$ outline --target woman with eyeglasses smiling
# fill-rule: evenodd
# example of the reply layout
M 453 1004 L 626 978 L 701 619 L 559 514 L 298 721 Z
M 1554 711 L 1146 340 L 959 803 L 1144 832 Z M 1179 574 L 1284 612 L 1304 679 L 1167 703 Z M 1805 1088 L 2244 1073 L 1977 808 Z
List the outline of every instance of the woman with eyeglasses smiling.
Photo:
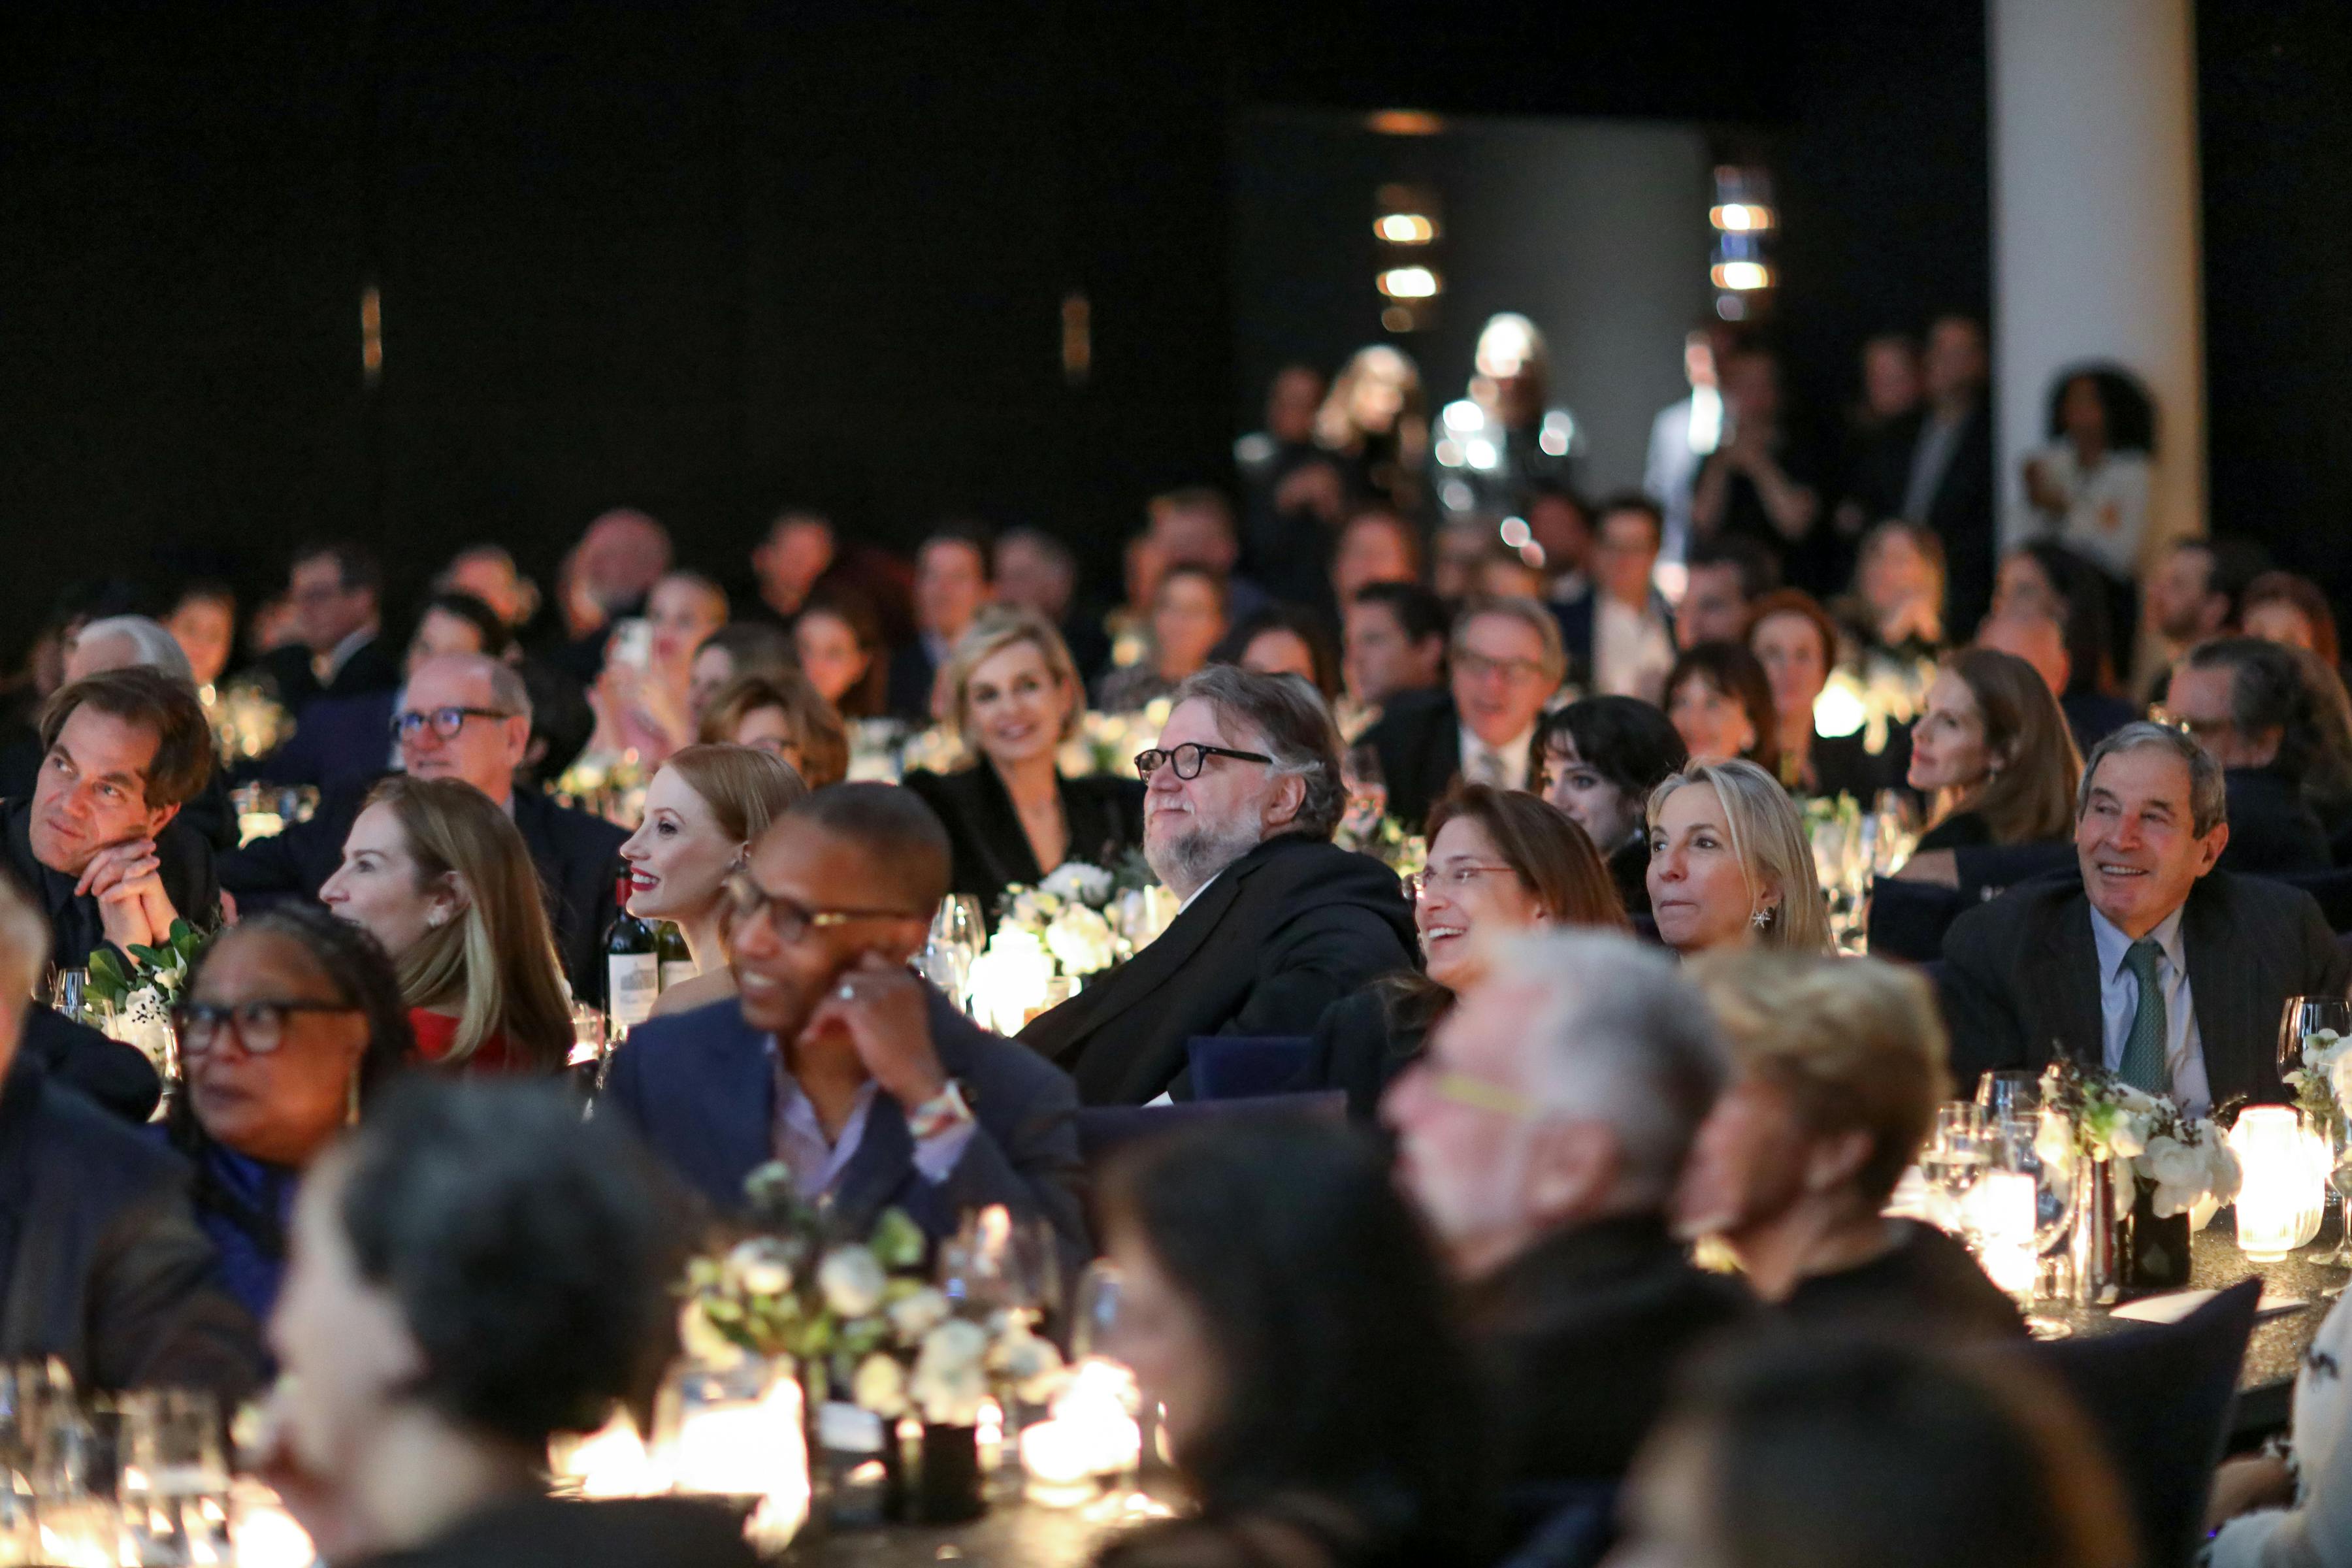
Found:
M 1528 795 L 1474 784 L 1459 787 L 1431 810 L 1427 869 L 1409 884 L 1424 972 L 1404 972 L 1342 998 L 1325 1010 L 1315 1033 L 1311 1077 L 1298 1088 L 1345 1089 L 1352 1117 L 1370 1122 L 1386 1085 L 1419 1057 L 1429 1034 L 1460 993 L 1484 978 L 1494 943 L 1516 932 L 1555 924 L 1628 930 L 1627 917 L 1604 862 L 1583 828 L 1559 808 Z
M 422 1061 L 467 1072 L 555 1072 L 571 1050 L 572 1026 L 551 932 L 530 851 L 510 817 L 479 791 L 457 780 L 394 775 L 376 785 L 346 839 L 341 867 L 323 884 L 319 898 L 334 915 L 367 929 L 393 958 L 408 1006 Z
M 383 949 L 367 932 L 308 904 L 287 904 L 258 914 L 222 934 L 196 958 L 175 1017 L 186 1085 L 160 1131 L 193 1169 L 192 1197 L 198 1222 L 218 1249 L 224 1285 L 259 1321 L 268 1319 L 286 1261 L 286 1234 L 302 1173 L 413 1054 L 414 1039 L 396 977 Z

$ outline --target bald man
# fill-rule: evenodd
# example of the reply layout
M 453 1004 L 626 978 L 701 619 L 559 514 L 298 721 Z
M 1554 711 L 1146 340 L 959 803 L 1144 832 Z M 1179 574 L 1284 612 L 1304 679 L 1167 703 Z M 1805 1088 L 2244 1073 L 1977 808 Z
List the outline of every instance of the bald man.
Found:
M 2089 682 L 2070 694 L 2074 670 L 2063 623 L 2043 610 L 2012 606 L 1985 620 L 1978 630 L 1977 646 L 2013 654 L 2032 665 L 2058 700 L 2079 752 L 2086 755 L 2105 736 L 2139 715 L 2127 700 L 2094 689 Z
M 786 1164 L 803 1199 L 827 1202 L 843 1235 L 863 1235 L 887 1208 L 902 1209 L 936 1240 L 950 1237 L 969 1212 L 1003 1204 L 1016 1221 L 1048 1222 L 1073 1264 L 1087 1257 L 1073 1081 L 1033 1050 L 979 1029 L 948 998 L 908 970 L 950 881 L 947 831 L 919 796 L 898 786 L 861 782 L 821 789 L 781 816 L 752 847 L 727 931 L 738 996 L 639 1025 L 614 1058 L 597 1113 L 619 1115 L 722 1213 L 742 1205 L 744 1178 L 772 1159 Z

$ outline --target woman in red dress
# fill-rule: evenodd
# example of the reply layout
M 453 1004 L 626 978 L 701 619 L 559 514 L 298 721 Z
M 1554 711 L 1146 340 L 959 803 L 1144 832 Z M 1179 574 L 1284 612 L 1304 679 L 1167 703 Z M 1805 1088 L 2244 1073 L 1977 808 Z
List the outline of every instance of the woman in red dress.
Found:
M 459 781 L 394 775 L 377 785 L 346 840 L 341 866 L 321 889 L 320 898 L 334 913 L 372 931 L 393 957 L 411 1014 L 420 1061 L 467 1073 L 551 1073 L 562 1068 L 572 1042 L 570 1016 L 550 926 L 526 843 L 505 812 L 473 787 Z

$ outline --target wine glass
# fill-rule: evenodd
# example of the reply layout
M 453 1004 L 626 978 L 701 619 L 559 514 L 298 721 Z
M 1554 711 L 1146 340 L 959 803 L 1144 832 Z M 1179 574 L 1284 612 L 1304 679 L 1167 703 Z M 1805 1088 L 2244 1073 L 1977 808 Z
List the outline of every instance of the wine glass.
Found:
M 1074 1291 L 1069 1348 L 1074 1362 L 1097 1356 L 1115 1360 L 1122 1280 L 1119 1268 L 1106 1260 L 1097 1260 L 1082 1271 Z
M 1343 758 L 1342 775 L 1348 797 L 1346 825 L 1349 834 L 1367 843 L 1374 837 L 1386 813 L 1387 795 L 1384 773 L 1377 747 L 1360 743 L 1350 748 Z
M 2010 1235 L 2008 1241 L 2029 1240 L 2035 1267 L 2021 1280 L 2008 1282 L 2021 1307 L 2028 1310 L 2027 1325 L 2037 1339 L 2065 1338 L 2073 1330 L 2061 1320 L 2031 1314 L 2030 1310 L 2038 1285 L 2038 1264 L 2067 1243 L 2076 1212 L 2076 1185 L 2070 1143 L 2042 1139 L 2043 1113 L 2031 1109 L 1988 1124 L 1989 1171 L 2026 1178 L 2031 1182 L 2032 1209 L 2029 1236 Z
M 2303 1068 L 2303 1042 L 2309 1035 L 2330 1030 L 2339 1036 L 2352 1036 L 2352 1005 L 2336 996 L 2290 996 L 2284 1005 L 2277 1045 L 2277 1065 L 2282 1073 Z
M 984 944 L 985 929 L 977 898 L 968 894 L 950 894 L 942 900 L 933 920 L 929 934 L 931 942 L 963 956 L 967 969 L 971 959 L 977 956 Z
M 2030 1071 L 2002 1070 L 1984 1072 L 1979 1079 L 1975 1102 L 1981 1113 L 1983 1123 L 1988 1129 L 1996 1129 L 2015 1119 L 2030 1116 L 2040 1109 L 2040 1075 Z
M 1961 1229 L 1965 1198 L 1986 1171 L 1990 1156 L 1977 1107 L 1972 1102 L 1956 1101 L 1938 1108 L 1936 1130 L 1920 1155 L 1920 1171 L 1929 1188 L 1938 1227 L 1949 1231 Z

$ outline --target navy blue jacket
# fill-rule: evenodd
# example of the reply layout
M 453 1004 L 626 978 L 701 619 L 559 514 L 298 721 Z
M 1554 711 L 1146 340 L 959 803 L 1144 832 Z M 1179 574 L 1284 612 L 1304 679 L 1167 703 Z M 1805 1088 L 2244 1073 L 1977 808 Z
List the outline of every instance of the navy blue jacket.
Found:
M 1019 1219 L 1047 1218 L 1073 1258 L 1088 1256 L 1080 1191 L 1082 1169 L 1076 1127 L 1076 1094 L 1070 1079 L 1027 1048 L 979 1029 L 937 991 L 927 987 L 931 1038 L 944 1071 L 960 1084 L 979 1126 L 947 1181 L 934 1184 L 912 1164 L 913 1143 L 901 1107 L 887 1094 L 876 1095 L 857 1148 L 833 1191 L 833 1211 L 849 1234 L 863 1233 L 888 1206 L 901 1208 L 934 1239 L 953 1236 L 964 1213 L 1002 1203 Z M 736 999 L 640 1024 L 613 1058 L 597 1114 L 619 1113 L 676 1173 L 723 1213 L 740 1207 L 746 1176 L 773 1157 L 776 1075 L 771 1036 L 747 1024 Z

